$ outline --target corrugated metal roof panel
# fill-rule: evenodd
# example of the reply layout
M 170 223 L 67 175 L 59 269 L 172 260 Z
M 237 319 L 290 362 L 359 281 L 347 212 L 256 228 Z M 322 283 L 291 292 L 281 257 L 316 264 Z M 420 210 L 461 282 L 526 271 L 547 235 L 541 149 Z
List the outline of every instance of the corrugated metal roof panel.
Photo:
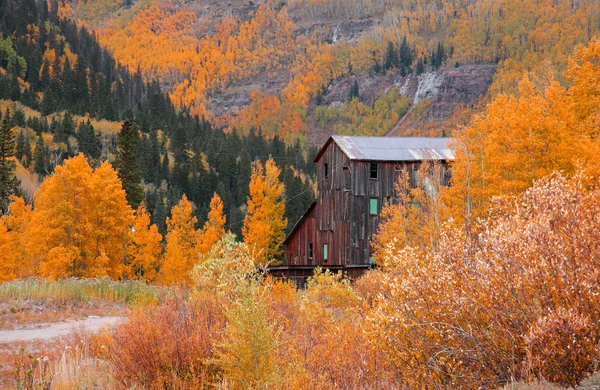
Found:
M 451 139 L 447 138 L 409 137 L 376 137 L 354 136 L 343 136 L 335 135 L 331 138 L 344 152 L 350 159 L 357 160 L 388 161 L 410 161 L 433 160 L 450 160 L 454 159 L 454 154 L 448 145 Z

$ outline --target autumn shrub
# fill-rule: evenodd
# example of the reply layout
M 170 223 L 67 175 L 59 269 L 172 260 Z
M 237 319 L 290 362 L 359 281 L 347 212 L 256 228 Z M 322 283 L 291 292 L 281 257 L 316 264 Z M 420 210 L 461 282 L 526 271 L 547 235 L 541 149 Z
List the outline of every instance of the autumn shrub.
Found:
M 337 389 L 360 388 L 399 388 L 393 370 L 389 370 L 377 345 L 371 344 L 365 332 L 365 322 L 368 312 L 366 304 L 357 294 L 348 280 L 344 279 L 342 275 L 319 270 L 308 280 L 306 289 L 297 291 L 295 300 L 290 304 L 283 304 L 277 295 L 289 295 L 284 286 L 275 286 L 270 290 L 277 293 L 271 303 L 270 310 L 274 318 L 285 316 L 287 321 L 277 320 L 280 327 L 282 343 L 280 353 L 285 362 L 285 385 L 289 388 Z
M 407 386 L 420 387 L 493 388 L 512 379 L 528 379 L 522 373 L 522 363 L 527 357 L 527 345 L 524 336 L 530 332 L 530 327 L 549 310 L 564 308 L 575 311 L 595 324 L 600 318 L 600 286 L 597 282 L 600 277 L 600 217 L 599 190 L 589 179 L 580 176 L 568 181 L 557 173 L 537 182 L 522 195 L 496 200 L 492 211 L 468 232 L 452 227 L 442 229 L 437 250 L 432 252 L 390 246 L 381 259 L 382 275 L 380 292 L 368 317 L 366 327 L 370 339 L 384 351 L 388 364 L 394 366 Z M 578 363 L 589 359 L 589 348 L 581 346 L 579 350 L 585 355 L 573 359 L 577 362 L 572 378 L 579 378 L 588 372 L 589 366 Z M 589 335 L 596 342 L 598 335 L 598 328 L 594 327 Z
M 597 333 L 588 317 L 578 314 L 573 310 L 560 308 L 541 317 L 531 325 L 529 332 L 524 336 L 527 347 L 527 353 L 526 368 L 537 376 L 565 386 L 575 386 L 586 376 L 594 371 L 594 363 L 597 357 Z
M 109 349 L 109 358 L 114 368 L 116 376 L 124 387 L 136 385 L 145 388 L 198 388 L 212 383 L 215 373 L 215 367 L 208 361 L 213 355 L 212 340 L 218 337 L 223 326 L 223 320 L 211 302 L 205 302 L 198 300 L 186 300 L 180 295 L 169 296 L 161 305 L 139 310 L 129 316 L 128 321 L 114 329 Z
M 268 291 L 257 283 L 250 280 L 236 301 L 231 304 L 226 313 L 227 323 L 222 339 L 214 339 L 217 350 L 214 362 L 222 371 L 225 381 L 231 388 L 238 389 L 280 387 L 282 379 L 281 362 L 279 358 L 280 334 L 278 325 L 270 320 L 266 302 Z

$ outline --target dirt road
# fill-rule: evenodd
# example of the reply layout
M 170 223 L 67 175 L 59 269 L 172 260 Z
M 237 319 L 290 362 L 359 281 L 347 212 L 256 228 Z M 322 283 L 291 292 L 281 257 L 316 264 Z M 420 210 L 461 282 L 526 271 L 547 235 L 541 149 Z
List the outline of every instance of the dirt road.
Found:
M 4 343 L 21 342 L 27 342 L 35 340 L 49 340 L 64 336 L 77 329 L 84 328 L 88 331 L 94 332 L 103 328 L 111 326 L 117 323 L 122 317 L 109 316 L 91 317 L 81 320 L 56 323 L 45 323 L 35 324 L 35 328 L 27 328 L 15 330 L 6 330 L 0 331 L 0 344 Z

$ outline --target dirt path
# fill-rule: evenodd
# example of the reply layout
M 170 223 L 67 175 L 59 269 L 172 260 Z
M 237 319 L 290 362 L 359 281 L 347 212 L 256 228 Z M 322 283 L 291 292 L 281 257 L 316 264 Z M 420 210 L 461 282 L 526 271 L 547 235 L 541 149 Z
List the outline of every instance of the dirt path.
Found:
M 102 316 L 98 317 L 88 317 L 87 319 L 57 323 L 50 323 L 36 324 L 35 328 L 12 330 L 8 330 L 0 331 L 0 344 L 4 343 L 21 342 L 27 342 L 35 340 L 49 340 L 64 336 L 76 329 L 85 328 L 87 331 L 94 332 L 103 328 L 111 326 L 117 323 L 123 317 L 109 316 Z

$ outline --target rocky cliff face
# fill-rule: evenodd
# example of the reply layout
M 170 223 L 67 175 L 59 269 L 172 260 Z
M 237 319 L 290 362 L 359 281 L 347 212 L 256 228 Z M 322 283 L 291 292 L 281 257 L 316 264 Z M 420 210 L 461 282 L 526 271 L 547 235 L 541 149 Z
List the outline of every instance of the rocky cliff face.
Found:
M 442 67 L 436 70 L 430 69 L 420 75 L 413 73 L 406 76 L 374 74 L 350 77 L 336 80 L 329 87 L 323 98 L 322 105 L 328 106 L 344 104 L 355 81 L 359 84 L 359 93 L 361 101 L 368 105 L 372 105 L 377 99 L 394 87 L 400 88 L 401 93 L 411 98 L 414 105 L 428 101 L 424 112 L 420 111 L 418 117 L 407 114 L 410 118 L 388 135 L 399 135 L 404 134 L 406 129 L 422 127 L 429 122 L 442 123 L 452 117 L 458 107 L 472 107 L 486 94 L 493 81 L 496 70 L 496 65 L 490 64 L 471 64 L 458 67 Z M 308 136 L 312 145 L 320 145 L 331 133 L 331 129 L 318 128 L 314 123 Z

